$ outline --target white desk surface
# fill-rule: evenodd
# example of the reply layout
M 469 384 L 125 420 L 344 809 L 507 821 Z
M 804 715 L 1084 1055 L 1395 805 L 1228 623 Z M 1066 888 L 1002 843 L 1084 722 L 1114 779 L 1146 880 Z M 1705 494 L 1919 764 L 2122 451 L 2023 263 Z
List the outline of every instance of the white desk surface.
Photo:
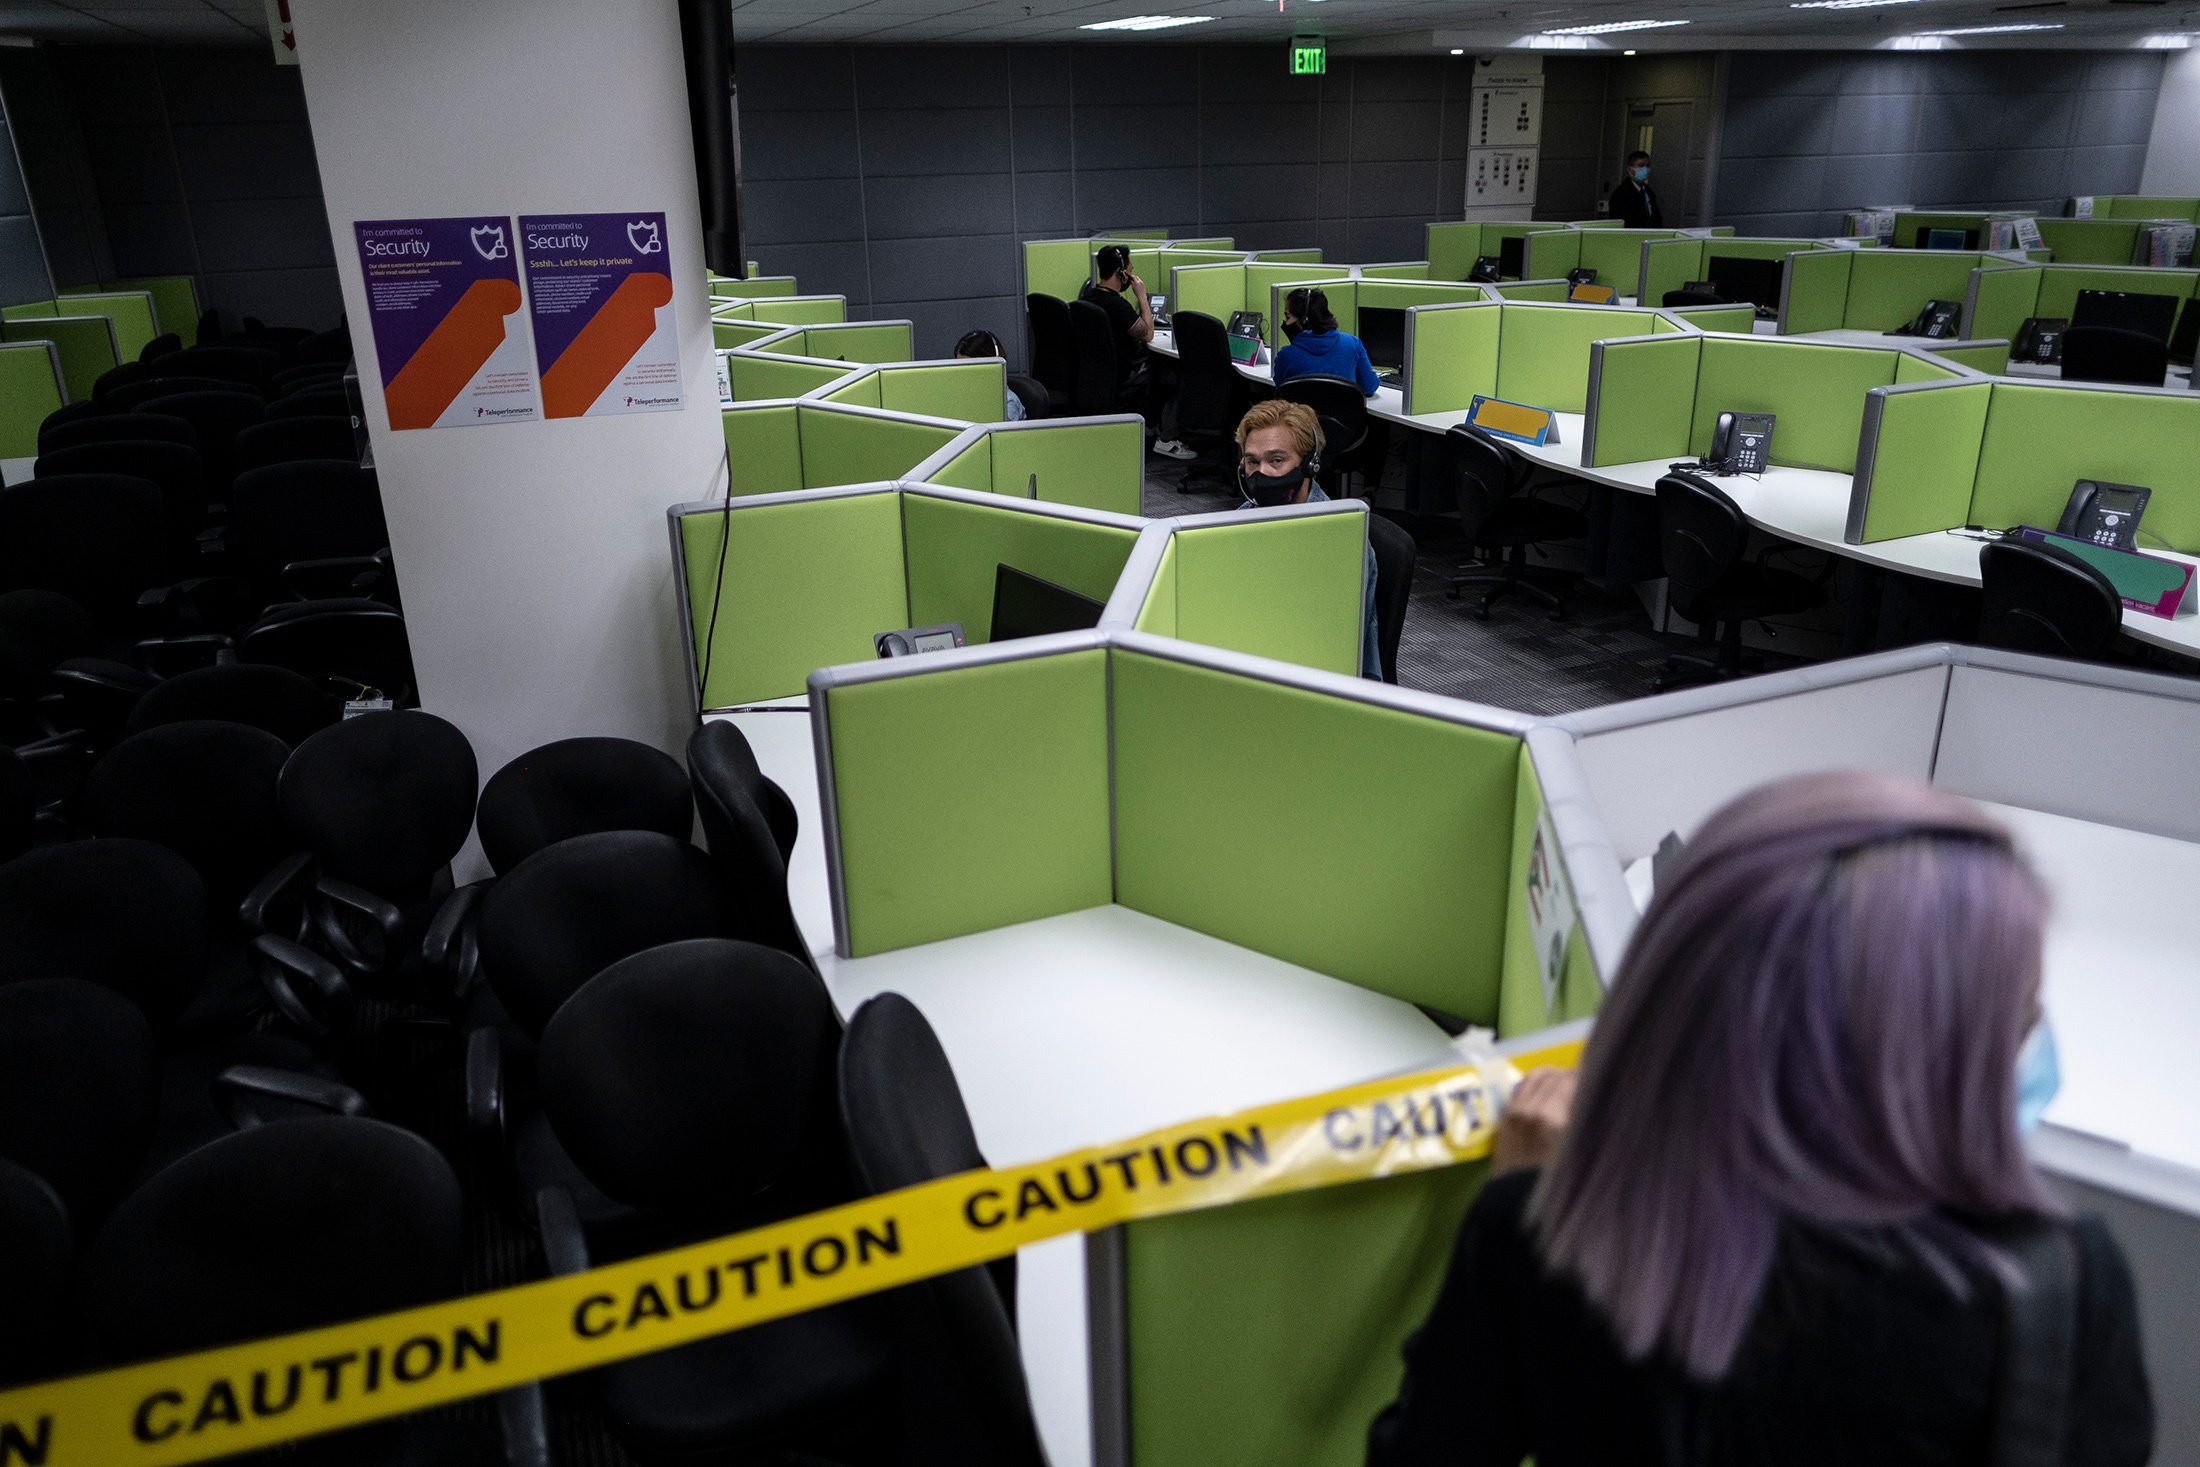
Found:
M 790 905 L 813 955 L 830 953 L 835 944 L 826 864 L 823 821 L 807 695 L 800 695 L 753 705 L 711 718 L 735 723 L 748 740 L 762 772 L 780 786 L 796 805 L 800 829 L 788 870 Z
M 2013 828 L 2051 890 L 2053 901 L 2045 953 L 2044 1001 L 2056 1035 L 2062 1084 L 2045 1117 L 2055 1124 L 2128 1145 L 2135 1152 L 2200 1169 L 2200 979 L 2200 909 L 2191 898 L 2200 887 L 2200 845 L 2058 815 L 1981 801 L 1984 807 Z
M 36 456 L 29 457 L 0 459 L 0 484 L 12 486 L 34 477 Z
M 858 959 L 821 958 L 826 980 L 844 1014 L 878 992 L 898 991 L 924 1011 L 952 1062 L 981 1147 L 994 1165 L 1019 1164 L 1171 1124 L 1446 1061 L 1455 1056 L 1444 1033 L 1410 1005 L 1122 907 L 1101 907 Z M 1083 1240 L 1070 1235 L 1019 1254 L 1018 1307 L 1022 1352 L 1040 1429 L 1053 1467 L 1087 1467 L 1091 1459 L 1090 1389 Z

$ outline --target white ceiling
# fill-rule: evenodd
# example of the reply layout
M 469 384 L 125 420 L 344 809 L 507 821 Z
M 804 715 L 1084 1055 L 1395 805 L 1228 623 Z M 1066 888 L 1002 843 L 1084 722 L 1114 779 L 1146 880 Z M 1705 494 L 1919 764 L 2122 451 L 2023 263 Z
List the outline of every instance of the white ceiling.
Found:
M 1102 42 L 1131 45 L 1276 39 L 1300 30 L 1324 33 L 1353 53 L 1426 54 L 1456 47 L 1479 51 L 1520 45 L 1552 28 L 1625 20 L 1686 20 L 1679 27 L 1541 44 L 1589 51 L 1874 47 L 1921 30 L 2014 23 L 2061 23 L 2059 30 L 1950 39 L 1944 47 L 2063 46 L 2117 48 L 2138 45 L 2146 36 L 2200 29 L 2200 0 L 1923 0 L 1851 10 L 1795 9 L 1783 0 L 731 0 L 737 43 Z M 0 0 L 0 35 L 90 44 L 233 44 L 267 37 L 263 0 Z M 1153 13 L 1214 16 L 1208 23 L 1133 34 L 1082 31 L 1089 22 Z

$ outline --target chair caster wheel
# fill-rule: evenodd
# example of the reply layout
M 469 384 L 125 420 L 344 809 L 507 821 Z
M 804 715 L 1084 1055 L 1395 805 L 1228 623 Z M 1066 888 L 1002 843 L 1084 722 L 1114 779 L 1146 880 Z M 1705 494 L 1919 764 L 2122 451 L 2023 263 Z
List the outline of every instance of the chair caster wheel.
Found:
M 1487 622 L 1490 618 L 1490 608 L 1486 605 L 1478 605 L 1471 609 L 1471 614 L 1478 620 Z

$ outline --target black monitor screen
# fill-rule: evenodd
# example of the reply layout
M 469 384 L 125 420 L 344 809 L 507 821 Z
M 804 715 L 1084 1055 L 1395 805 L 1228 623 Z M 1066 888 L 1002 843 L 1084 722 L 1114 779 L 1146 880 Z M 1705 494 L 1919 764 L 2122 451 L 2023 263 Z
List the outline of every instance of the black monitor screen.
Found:
M 1524 240 L 1521 236 L 1502 238 L 1499 243 L 1499 275 L 1504 278 L 1518 279 L 1524 275 Z
M 1783 267 L 1780 260 L 1713 255 L 1708 260 L 1707 277 L 1720 297 L 1731 302 L 1747 302 L 1767 310 L 1778 309 Z
M 2196 309 L 2191 302 L 2187 302 L 2181 311 L 2169 343 L 2169 358 L 2182 365 L 2191 365 L 2200 349 L 2200 309 Z
M 1371 364 L 1380 369 L 1400 369 L 1405 363 L 1406 310 L 1402 308 L 1370 307 L 1360 307 L 1358 314 L 1358 334 Z
M 2139 332 L 2160 341 L 2168 342 L 2178 303 L 2175 297 L 2142 293 L 2079 290 L 2071 319 L 2071 327 L 2111 327 Z
M 1948 228 L 1921 227 L 1915 232 L 1914 247 L 1921 249 L 1976 250 L 1979 244 L 1979 231 L 1975 229 L 1963 230 Z
M 994 642 L 1090 628 L 1096 627 L 1104 608 L 1103 603 L 1004 564 L 997 565 L 990 640 Z

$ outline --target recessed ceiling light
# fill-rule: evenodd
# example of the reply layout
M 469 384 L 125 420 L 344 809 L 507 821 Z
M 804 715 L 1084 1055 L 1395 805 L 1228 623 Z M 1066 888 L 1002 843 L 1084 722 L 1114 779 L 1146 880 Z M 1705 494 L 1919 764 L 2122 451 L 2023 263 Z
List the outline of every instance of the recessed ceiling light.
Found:
M 1906 35 L 1892 38 L 1888 41 L 1880 44 L 1899 50 L 1935 50 L 1946 49 L 1949 43 L 1939 36 Z
M 1464 54 L 1464 48 L 1450 48 L 1450 54 L 1454 56 L 1459 56 Z
M 1920 36 L 1935 37 L 2049 31 L 2066 28 L 2063 23 L 2021 23 L 1988 26 L 1942 29 L 1918 32 Z
M 1212 21 L 1218 18 L 1213 16 L 1162 16 L 1148 15 L 1083 25 L 1080 29 L 1099 31 L 1142 31 L 1163 29 Z
M 1842 10 L 1879 7 L 1920 2 L 1917 0 L 1790 0 L 1789 8 L 1804 9 L 1823 9 Z
M 2163 34 L 2146 36 L 2140 42 L 2141 47 L 2147 49 L 2189 49 L 2194 43 L 2194 36 L 2187 34 Z
M 1685 20 L 1639 20 L 1547 29 L 1542 33 L 1548 35 L 1596 35 L 1681 26 L 1692 22 Z

